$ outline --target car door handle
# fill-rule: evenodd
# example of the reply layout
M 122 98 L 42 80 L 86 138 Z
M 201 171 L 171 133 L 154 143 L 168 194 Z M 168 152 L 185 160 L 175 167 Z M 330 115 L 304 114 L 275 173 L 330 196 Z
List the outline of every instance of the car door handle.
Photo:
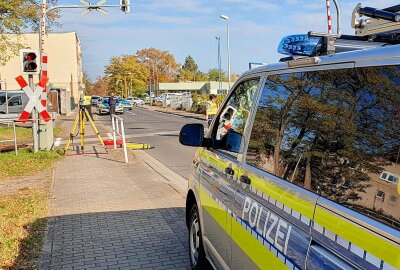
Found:
M 251 179 L 247 176 L 244 175 L 240 176 L 239 180 L 243 183 L 249 185 L 251 184 Z
M 228 167 L 226 168 L 225 169 L 225 173 L 229 175 L 234 175 L 235 172 L 232 168 Z

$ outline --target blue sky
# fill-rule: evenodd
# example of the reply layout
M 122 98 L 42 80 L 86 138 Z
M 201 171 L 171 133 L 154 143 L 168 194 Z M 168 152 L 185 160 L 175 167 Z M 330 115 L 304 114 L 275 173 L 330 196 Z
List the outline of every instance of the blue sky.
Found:
M 62 10 L 60 22 L 63 26 L 52 30 L 56 32 L 76 31 L 82 43 L 84 63 L 84 69 L 92 79 L 102 75 L 105 67 L 111 57 L 126 54 L 133 54 L 140 49 L 152 47 L 163 50 L 170 51 L 176 58 L 177 62 L 182 64 L 186 56 L 191 55 L 197 63 L 201 71 L 206 71 L 217 66 L 217 41 L 214 36 L 221 35 L 222 68 L 227 70 L 226 37 L 226 22 L 219 18 L 220 13 L 230 16 L 231 44 L 231 65 L 232 73 L 241 73 L 248 69 L 248 62 L 261 62 L 270 63 L 278 61 L 281 56 L 276 52 L 280 39 L 287 34 L 306 33 L 311 30 L 316 31 L 327 31 L 325 0 L 172 0 L 132 0 L 131 13 L 124 14 L 117 8 L 108 8 L 109 14 L 105 15 L 96 12 L 92 12 L 85 16 L 80 14 L 81 10 Z M 353 34 L 350 24 L 351 13 L 358 1 L 346 0 L 340 0 L 342 15 L 342 34 Z M 398 4 L 398 0 L 363 1 L 363 6 L 370 6 L 382 8 Z M 59 5 L 80 4 L 78 0 L 59 0 Z M 119 0 L 108 0 L 106 4 L 119 4 Z M 335 14 L 334 7 L 331 14 Z M 336 21 L 333 26 L 336 30 Z

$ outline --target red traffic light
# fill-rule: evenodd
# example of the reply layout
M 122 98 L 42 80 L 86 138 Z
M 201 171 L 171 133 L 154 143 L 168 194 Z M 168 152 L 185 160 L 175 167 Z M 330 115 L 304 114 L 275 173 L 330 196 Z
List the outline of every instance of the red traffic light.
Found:
M 28 61 L 32 61 L 36 59 L 37 57 L 37 55 L 35 53 L 31 52 L 32 53 L 27 53 L 25 56 L 25 60 Z
M 40 70 L 39 51 L 30 49 L 21 49 L 20 52 L 20 61 L 22 74 L 28 75 L 39 74 Z

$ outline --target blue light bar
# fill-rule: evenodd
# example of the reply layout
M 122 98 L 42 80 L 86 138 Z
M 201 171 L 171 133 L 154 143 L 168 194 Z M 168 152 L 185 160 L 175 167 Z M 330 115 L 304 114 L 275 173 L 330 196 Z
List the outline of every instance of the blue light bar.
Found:
M 310 56 L 314 56 L 318 53 L 322 46 L 322 41 L 323 43 L 322 37 L 317 37 L 311 36 L 311 37 L 306 34 L 300 34 L 298 35 L 290 35 L 283 38 L 280 43 L 278 49 L 278 53 L 286 55 L 295 55 Z

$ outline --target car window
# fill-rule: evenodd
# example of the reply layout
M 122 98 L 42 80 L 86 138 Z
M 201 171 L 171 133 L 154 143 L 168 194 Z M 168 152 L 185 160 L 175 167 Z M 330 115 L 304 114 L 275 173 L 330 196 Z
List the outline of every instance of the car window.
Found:
M 0 96 L 0 105 L 4 104 L 6 100 L 5 96 Z
M 17 106 L 22 105 L 22 100 L 20 96 L 16 96 L 11 98 L 10 97 L 8 104 L 9 102 L 9 106 Z
M 217 148 L 231 155 L 236 156 L 239 150 L 247 120 L 248 120 L 253 101 L 259 82 L 259 78 L 245 81 L 239 84 L 233 91 L 233 93 L 229 98 L 225 106 L 222 110 L 215 128 L 216 128 L 215 142 L 217 146 Z
M 247 163 L 298 185 L 396 228 L 400 229 L 400 188 L 399 184 L 400 164 L 400 68 L 396 66 L 389 66 L 286 74 L 269 76 L 263 89 L 258 106 L 246 157 Z

